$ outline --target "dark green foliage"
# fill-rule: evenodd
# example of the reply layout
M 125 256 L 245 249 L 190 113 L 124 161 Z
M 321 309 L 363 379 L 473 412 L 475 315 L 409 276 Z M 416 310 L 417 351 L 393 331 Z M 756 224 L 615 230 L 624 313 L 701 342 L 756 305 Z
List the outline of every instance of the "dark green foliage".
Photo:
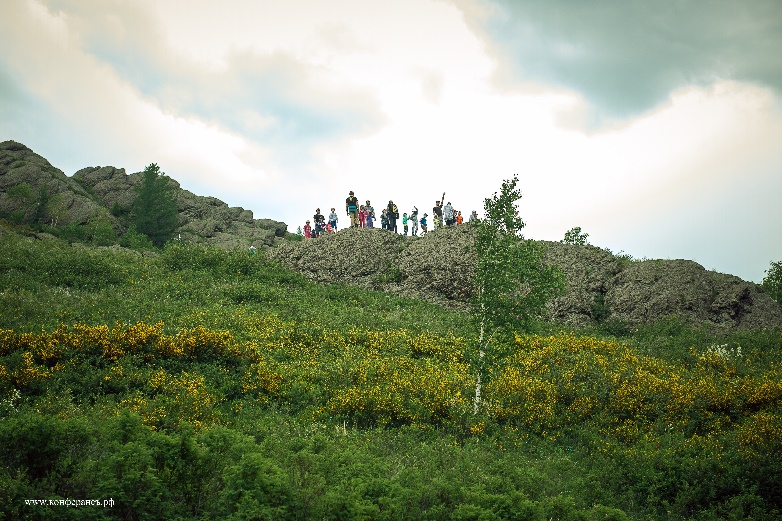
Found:
M 16 210 L 11 210 L 0 216 L 8 219 L 15 224 L 20 224 L 25 222 L 26 216 L 30 215 L 35 202 L 35 195 L 31 186 L 27 182 L 22 182 L 8 189 L 7 194 L 11 199 L 15 201 Z
M 12 285 L 1 281 L 24 280 L 24 286 L 35 288 L 38 283 L 52 286 L 93 290 L 120 283 L 126 279 L 126 272 L 120 258 L 112 258 L 97 251 L 81 246 L 70 246 L 51 240 L 44 243 L 32 240 L 18 241 L 10 237 L 0 237 L 0 287 Z
M 766 275 L 763 280 L 761 286 L 766 293 L 779 304 L 782 305 L 782 261 L 772 262 L 770 268 L 766 271 Z
M 47 212 L 47 208 L 50 197 L 47 189 L 45 186 L 41 186 L 39 190 L 38 197 L 34 208 L 33 223 L 40 227 L 46 222 Z
M 92 243 L 98 246 L 108 246 L 117 243 L 117 235 L 111 222 L 105 217 L 99 216 L 91 219 L 90 220 L 87 225 L 87 233 Z
M 561 242 L 565 244 L 581 245 L 585 245 L 589 244 L 588 239 L 589 234 L 585 233 L 582 233 L 581 227 L 575 227 L 566 232 L 564 237 Z
M 563 277 L 557 268 L 543 265 L 543 248 L 533 240 L 523 239 L 522 230 L 525 225 L 518 212 L 517 201 L 523 196 L 517 187 L 518 177 L 503 182 L 502 190 L 484 201 L 484 218 L 476 226 L 474 246 L 476 255 L 476 262 L 472 308 L 482 339 L 487 335 L 493 335 L 496 331 L 507 330 L 528 331 L 534 319 L 544 308 L 547 301 L 560 293 L 563 286 Z
M 119 243 L 123 246 L 135 250 L 151 250 L 153 247 L 151 240 L 145 235 L 139 232 L 134 225 L 131 225 L 129 229 L 121 236 Z
M 168 179 L 157 164 L 153 163 L 145 168 L 141 184 L 138 190 L 138 194 L 132 206 L 133 223 L 138 231 L 148 236 L 155 246 L 160 247 L 170 240 L 178 223 L 178 208 Z

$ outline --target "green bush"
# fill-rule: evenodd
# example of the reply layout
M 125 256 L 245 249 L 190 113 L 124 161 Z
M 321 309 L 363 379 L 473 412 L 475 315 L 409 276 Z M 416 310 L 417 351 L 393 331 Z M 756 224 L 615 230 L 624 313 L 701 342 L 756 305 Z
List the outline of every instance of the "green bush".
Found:
M 782 305 L 782 261 L 772 262 L 770 268 L 766 271 L 766 275 L 761 284 L 764 291 L 774 300 L 779 304 Z

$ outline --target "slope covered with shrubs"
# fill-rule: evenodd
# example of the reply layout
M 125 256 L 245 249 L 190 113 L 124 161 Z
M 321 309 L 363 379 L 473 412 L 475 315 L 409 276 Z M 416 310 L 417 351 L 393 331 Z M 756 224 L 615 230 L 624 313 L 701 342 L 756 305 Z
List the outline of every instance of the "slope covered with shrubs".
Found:
M 120 248 L 87 248 L 5 232 L 0 237 L 0 496 L 4 518 L 187 519 L 780 519 L 782 480 L 782 337 L 777 330 L 742 331 L 716 336 L 673 319 L 642 327 L 620 339 L 606 335 L 601 325 L 576 330 L 541 322 L 533 333 L 497 340 L 499 356 L 484 387 L 485 406 L 475 415 L 470 398 L 475 381 L 466 315 L 425 302 L 338 284 L 316 284 L 258 254 L 178 244 L 144 255 Z M 94 506 L 86 500 L 110 500 L 113 506 Z

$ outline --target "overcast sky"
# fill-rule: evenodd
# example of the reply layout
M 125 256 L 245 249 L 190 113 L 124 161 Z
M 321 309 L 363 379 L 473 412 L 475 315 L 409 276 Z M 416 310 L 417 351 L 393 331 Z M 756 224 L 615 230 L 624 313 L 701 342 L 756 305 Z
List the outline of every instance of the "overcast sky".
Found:
M 523 195 L 520 206 L 529 239 L 560 240 L 571 227 L 582 226 L 592 244 L 641 258 L 687 258 L 711 269 L 759 282 L 772 261 L 782 260 L 782 3 L 777 0 L 697 1 L 365 0 L 333 1 L 185 0 L 1 0 L 0 13 L 0 140 L 19 140 L 69 175 L 86 166 L 117 166 L 136 173 L 153 161 L 188 190 L 252 210 L 256 217 L 283 220 L 293 232 L 318 208 L 340 210 L 342 226 L 348 222 L 343 205 L 349 189 L 378 208 L 392 199 L 404 210 L 430 211 L 442 191 L 459 211 L 482 210 L 482 200 L 500 188 L 502 180 L 518 174 Z

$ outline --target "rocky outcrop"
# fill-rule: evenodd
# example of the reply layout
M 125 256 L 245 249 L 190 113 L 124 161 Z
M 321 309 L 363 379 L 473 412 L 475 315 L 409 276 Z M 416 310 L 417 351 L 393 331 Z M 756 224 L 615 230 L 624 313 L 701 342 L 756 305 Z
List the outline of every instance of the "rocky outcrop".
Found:
M 346 283 L 368 288 L 376 288 L 396 281 L 398 277 L 399 254 L 405 247 L 405 241 L 402 236 L 378 228 L 347 228 L 335 234 L 330 234 L 301 242 L 285 242 L 267 252 L 269 257 L 301 273 L 312 280 L 327 283 Z
M 560 266 L 566 281 L 565 293 L 548 303 L 548 318 L 574 326 L 582 326 L 610 320 L 632 327 L 666 318 L 676 317 L 688 323 L 704 325 L 717 331 L 782 327 L 782 308 L 756 285 L 733 276 L 708 271 L 695 262 L 680 260 L 653 260 L 633 261 L 597 247 L 544 242 L 546 264 Z M 469 226 L 438 229 L 420 238 L 405 237 L 380 229 L 346 229 L 332 235 L 296 243 L 285 243 L 269 251 L 270 257 L 316 281 L 346 283 L 385 290 L 457 306 L 465 304 L 472 293 L 471 278 L 474 270 L 473 237 Z
M 84 168 L 69 177 L 24 145 L 11 141 L 0 143 L 0 216 L 19 223 L 36 223 L 56 226 L 85 223 L 96 217 L 110 221 L 119 232 L 122 227 L 122 219 L 116 217 L 128 214 L 142 179 L 141 173 L 127 174 L 124 169 L 110 166 Z M 169 178 L 169 183 L 174 192 L 179 212 L 179 226 L 176 232 L 185 240 L 228 248 L 271 245 L 285 237 L 287 233 L 287 224 L 269 219 L 254 219 L 252 211 L 237 207 L 230 207 L 222 201 L 213 197 L 202 197 L 183 189 L 176 180 Z
M 405 249 L 399 256 L 398 271 L 406 293 L 419 295 L 437 301 L 441 299 L 464 303 L 470 298 L 473 290 L 471 282 L 474 272 L 474 254 L 472 250 L 472 236 L 469 226 L 458 226 L 438 229 L 419 239 L 411 239 Z
M 81 186 L 47 161 L 22 144 L 12 141 L 0 142 L 0 216 L 18 223 L 35 221 L 56 226 L 85 223 L 95 216 L 108 214 L 104 206 Z
M 473 236 L 469 225 L 435 230 L 423 237 L 406 237 L 381 229 L 346 229 L 325 237 L 299 242 L 282 241 L 287 233 L 287 224 L 269 219 L 254 219 L 252 211 L 230 206 L 216 198 L 194 195 L 169 178 L 179 209 L 179 233 L 184 240 L 212 244 L 228 248 L 273 245 L 268 256 L 316 281 L 328 283 L 338 282 L 395 292 L 453 306 L 465 305 L 473 291 L 471 283 L 474 270 Z M 565 293 L 548 303 L 548 318 L 577 327 L 611 320 L 630 327 L 670 317 L 724 331 L 733 329 L 782 328 L 782 308 L 755 284 L 730 275 L 708 271 L 693 261 L 682 260 L 655 260 L 633 261 L 597 247 L 546 242 L 544 263 L 559 266 L 566 279 Z M 71 179 L 21 143 L 7 141 L 0 144 L 0 217 L 15 222 L 34 222 L 56 226 L 85 223 L 93 219 L 107 219 L 119 229 L 122 216 L 131 206 L 142 177 L 111 166 L 80 169 Z
M 562 244 L 555 242 L 545 242 L 545 259 L 546 264 L 559 266 L 566 278 L 565 294 L 551 300 L 548 305 L 552 318 L 573 326 L 585 326 L 596 320 L 605 320 L 604 296 L 611 286 L 615 277 L 622 271 L 623 265 L 620 259 L 603 249 L 589 245 Z
M 71 177 L 82 186 L 87 187 L 108 209 L 117 206 L 121 208 L 130 208 L 135 198 L 137 188 L 141 182 L 141 177 L 137 175 L 133 176 L 126 175 L 125 169 L 109 166 L 85 168 L 78 171 Z
M 703 323 L 722 329 L 752 329 L 782 325 L 782 308 L 761 290 L 759 286 L 734 276 L 708 271 L 695 262 L 687 260 L 649 260 L 632 263 L 613 278 L 605 296 L 605 305 L 610 311 L 610 317 L 632 325 L 653 321 L 661 317 L 676 316 L 690 323 Z

